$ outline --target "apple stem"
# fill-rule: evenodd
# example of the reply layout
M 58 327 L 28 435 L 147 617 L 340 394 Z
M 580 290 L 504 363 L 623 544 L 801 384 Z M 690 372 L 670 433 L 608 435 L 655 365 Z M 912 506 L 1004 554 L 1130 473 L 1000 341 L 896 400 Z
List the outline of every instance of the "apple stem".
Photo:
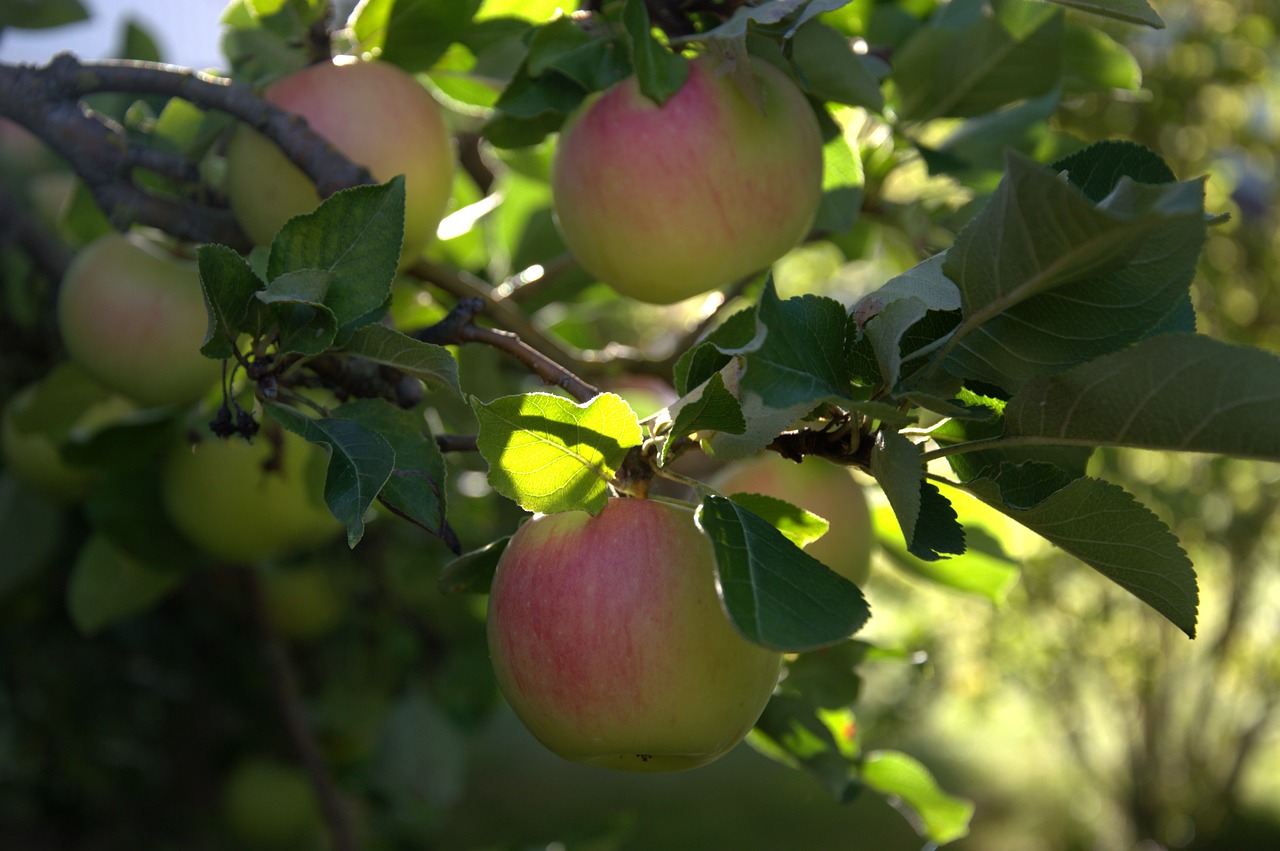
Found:
M 296 669 L 286 646 L 272 621 L 265 602 L 260 581 L 254 568 L 242 570 L 251 616 L 274 700 L 302 766 L 309 776 L 337 851 L 358 851 L 359 847 L 349 813 L 341 798 L 314 734 L 307 720 L 301 697 Z

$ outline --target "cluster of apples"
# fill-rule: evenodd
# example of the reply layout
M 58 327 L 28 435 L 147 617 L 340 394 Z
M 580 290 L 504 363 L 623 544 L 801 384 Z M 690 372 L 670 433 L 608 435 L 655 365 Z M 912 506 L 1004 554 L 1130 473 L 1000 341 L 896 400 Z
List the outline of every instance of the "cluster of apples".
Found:
M 676 770 L 707 763 L 740 741 L 758 718 L 777 681 L 782 656 L 748 642 L 733 629 L 719 604 L 712 551 L 687 505 L 619 497 L 595 518 L 579 512 L 534 517 L 520 528 L 501 558 L 490 598 L 488 626 L 494 668 L 501 688 L 517 714 L 548 747 L 572 760 L 636 770 Z M 564 241 L 584 269 L 628 297 L 664 305 L 712 290 L 761 270 L 799 242 L 811 229 L 821 195 L 822 153 L 817 119 L 801 91 L 777 68 L 755 60 L 749 74 L 735 73 L 725 60 L 702 57 L 691 61 L 685 85 L 661 106 L 644 97 L 633 77 L 587 100 L 561 131 L 551 175 L 555 212 Z M 198 352 L 207 319 L 195 267 L 135 234 L 103 237 L 83 250 L 61 284 L 59 322 L 71 362 L 120 395 L 126 407 L 190 404 L 210 395 L 221 368 Z M 380 181 L 406 175 L 406 221 L 401 263 L 412 262 L 429 242 L 450 198 L 454 160 L 446 125 L 433 98 L 412 76 L 379 62 L 331 62 L 309 66 L 266 88 L 265 99 L 297 115 Z M 322 451 L 286 432 L 277 443 L 207 440 L 174 448 L 163 475 L 163 501 L 174 525 L 207 551 L 229 561 L 250 562 L 291 553 L 338 535 L 339 527 L 318 499 Z M 247 234 L 267 244 L 285 221 L 319 203 L 314 186 L 270 141 L 242 126 L 227 144 L 227 197 Z M 67 468 L 51 445 L 41 447 L 48 468 L 30 479 L 64 495 L 83 492 L 94 472 Z M 825 559 L 852 580 L 865 579 L 867 530 L 857 527 Z M 806 503 L 818 489 L 793 492 L 745 466 L 739 487 Z M 830 467 L 843 480 L 840 506 L 814 506 L 821 513 L 866 514 L 861 492 L 845 471 Z M 5 425 L 5 452 L 15 470 L 40 439 Z

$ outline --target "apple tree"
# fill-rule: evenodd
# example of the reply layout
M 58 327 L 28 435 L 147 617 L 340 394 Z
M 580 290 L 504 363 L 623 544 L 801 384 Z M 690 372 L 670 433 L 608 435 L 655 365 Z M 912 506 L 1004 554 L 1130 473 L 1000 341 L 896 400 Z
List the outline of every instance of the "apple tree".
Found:
M 1157 151 L 1129 140 L 1067 132 L 1071 100 L 1135 87 L 1128 50 L 1105 32 L 1165 26 L 1146 0 L 828 0 L 583 2 L 578 10 L 496 0 L 365 0 L 350 10 L 317 0 L 233 0 L 222 16 L 225 67 L 210 72 L 165 65 L 143 29 L 129 30 L 125 60 L 90 62 L 62 53 L 42 65 L 0 64 L 3 372 L 5 468 L 0 483 L 0 585 L 12 749 L 28 827 L 62 806 L 133 832 L 152 825 L 114 798 L 121 776 L 172 814 L 155 828 L 175 842 L 204 830 L 261 847 L 419 847 L 437 837 L 461 776 L 461 740 L 504 699 L 543 742 L 573 760 L 649 771 L 703 765 L 740 742 L 813 776 L 838 802 L 875 794 L 897 802 L 928 842 L 963 838 L 973 807 L 891 740 L 867 736 L 859 717 L 860 667 L 872 661 L 914 665 L 912 652 L 859 637 L 875 616 L 872 563 L 970 593 L 1005 580 L 968 566 L 1008 557 L 957 505 L 984 505 L 1034 532 L 1131 594 L 1133 605 L 1194 639 L 1201 604 L 1194 566 L 1168 525 L 1093 461 L 1100 446 L 1280 460 L 1280 356 L 1198 332 L 1192 289 L 1204 243 L 1229 212 L 1207 202 L 1205 175 L 1175 173 Z M 85 14 L 73 0 L 6 9 L 1 26 L 54 27 Z M 128 741 L 139 766 L 111 762 L 110 741 Z M 209 823 L 207 786 L 223 789 L 222 821 Z M 70 685 L 52 677 L 58 659 L 73 659 Z M 895 524 L 872 526 L 871 507 L 883 505 Z

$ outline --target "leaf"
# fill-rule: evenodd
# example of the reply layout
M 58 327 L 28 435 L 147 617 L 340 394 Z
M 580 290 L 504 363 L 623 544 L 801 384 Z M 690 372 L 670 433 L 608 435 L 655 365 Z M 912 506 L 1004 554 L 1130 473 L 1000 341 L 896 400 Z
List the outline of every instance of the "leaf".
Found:
M 1163 29 L 1165 25 L 1163 21 L 1146 0 L 1050 0 L 1067 7 L 1130 23 L 1149 26 L 1158 29 Z
M 1084 26 L 1069 22 L 1065 35 L 1064 53 L 1065 67 L 1063 86 L 1064 93 L 1069 96 L 1077 96 L 1095 91 L 1124 90 L 1136 91 L 1141 87 L 1142 77 L 1141 67 L 1134 55 L 1124 46 L 1100 29 L 1092 26 Z
M 782 499 L 758 493 L 738 492 L 726 495 L 732 502 L 746 509 L 775 527 L 788 540 L 797 546 L 802 548 L 824 536 L 830 527 L 828 520 Z
M 1008 104 L 1045 94 L 1057 86 L 1061 75 L 1063 20 L 1062 12 L 1044 4 L 1015 0 L 1001 4 L 1001 15 L 982 14 L 985 4 L 976 0 L 956 0 L 936 13 L 924 27 L 916 31 L 894 55 L 893 77 L 901 98 L 899 113 L 906 120 L 921 121 L 944 117 L 968 117 L 988 113 Z
M 331 275 L 323 300 L 324 306 L 333 313 L 339 329 L 364 319 L 386 304 L 399 261 L 404 225 L 404 177 L 399 175 L 386 184 L 360 186 L 338 192 L 323 201 L 313 212 L 297 216 L 287 222 L 273 240 L 267 264 L 267 278 L 270 283 L 287 273 L 314 269 L 323 270 Z
M 767 408 L 782 409 L 805 404 L 814 404 L 829 397 L 850 398 L 851 389 L 845 352 L 845 337 L 848 325 L 845 309 L 834 299 L 808 294 L 781 301 L 770 277 L 757 307 L 757 334 L 750 343 L 728 353 L 746 355 L 738 395 L 746 404 L 746 397 L 753 395 Z
M 740 400 L 746 430 L 738 434 L 721 431 L 711 433 L 703 442 L 703 449 L 717 459 L 727 461 L 738 460 L 754 455 L 774 440 L 779 433 L 791 427 L 811 413 L 815 406 L 812 402 L 800 402 L 785 408 L 770 407 L 757 393 L 741 394 Z M 738 358 L 724 367 L 721 373 L 727 387 L 732 388 L 740 383 L 741 367 Z
M 964 484 L 963 488 L 1108 577 L 1167 618 L 1191 637 L 1195 636 L 1198 592 L 1194 568 L 1174 535 L 1157 516 L 1118 486 L 1092 477 L 1075 480 L 1030 509 L 1009 508 L 1001 498 L 999 486 L 988 478 Z
M 644 438 L 636 416 L 624 400 L 614 393 L 602 393 L 581 406 L 564 397 L 547 393 L 530 393 L 503 397 L 484 403 L 472 398 L 472 406 L 479 420 L 478 449 L 489 465 L 489 482 L 498 492 L 530 511 L 548 513 L 579 509 L 597 514 L 606 504 L 609 483 L 631 447 L 639 445 Z
M 201 351 L 207 358 L 222 359 L 234 357 L 237 334 L 250 329 L 245 327 L 250 311 L 256 303 L 254 296 L 263 287 L 263 283 L 239 253 L 223 245 L 209 244 L 197 248 L 197 261 L 198 273 L 208 317 L 208 324 Z
M 382 399 L 359 399 L 340 406 L 331 413 L 334 418 L 354 421 L 379 436 L 389 444 L 394 454 L 394 467 L 378 495 L 393 512 L 441 538 L 455 553 L 460 551 L 456 535 L 448 524 L 446 506 L 446 470 L 443 456 L 431 433 L 421 411 L 403 410 Z
M 441 593 L 467 593 L 488 594 L 499 560 L 511 539 L 509 535 L 490 543 L 479 549 L 461 555 L 443 566 L 438 576 L 437 583 Z
M 97 536 L 107 541 L 124 556 L 152 565 L 199 565 L 205 557 L 170 524 L 160 493 L 160 469 L 153 464 L 150 468 L 126 470 L 110 476 L 96 485 L 84 503 L 84 511 Z
M 1166 163 L 1156 154 L 1144 146 L 1126 140 L 1106 140 L 1088 146 L 1053 163 L 1051 169 L 1057 172 L 1064 172 L 1071 183 L 1079 188 L 1088 199 L 1096 203 L 1103 201 L 1116 187 L 1124 176 L 1136 182 L 1156 185 L 1176 182 L 1176 177 Z
M 891 279 L 880 288 L 859 300 L 853 310 L 863 324 L 880 309 L 898 299 L 912 297 L 922 300 L 931 311 L 958 311 L 962 306 L 960 290 L 943 270 L 943 264 L 946 259 L 946 251 L 938 253 Z
M 410 72 L 419 72 L 429 70 L 454 41 L 459 40 L 471 26 L 472 19 L 481 4 L 480 0 L 454 0 L 448 3 L 440 3 L 435 0 L 367 0 L 357 6 L 350 24 L 362 51 L 380 50 L 379 60 L 392 63 Z
M 64 511 L 62 507 L 28 490 L 8 471 L 0 470 L 0 601 L 36 575 L 58 551 L 64 542 Z
M 902 362 L 901 342 L 903 335 L 927 314 L 927 305 L 920 298 L 906 297 L 889 302 L 877 315 L 868 320 L 864 328 L 864 333 L 875 354 L 884 387 L 892 389 L 897 386 Z
M 849 141 L 841 134 L 830 139 L 823 147 L 823 193 L 813 227 L 813 231 L 831 233 L 845 233 L 852 227 L 860 214 L 865 180 L 861 158 Z
M 900 433 L 882 430 L 877 434 L 871 455 L 870 472 L 880 485 L 898 519 L 909 553 L 925 561 L 938 560 L 948 554 L 960 554 L 965 551 L 963 531 L 952 508 L 936 487 L 923 478 L 924 471 L 918 447 Z
M 89 13 L 79 0 L 38 0 L 8 0 L 0 5 L 0 30 L 11 27 L 17 29 L 48 29 L 84 21 L 89 18 Z
M 648 12 L 643 0 L 626 0 L 622 14 L 622 20 L 627 32 L 631 58 L 641 93 L 659 106 L 682 88 L 689 74 L 688 61 L 678 54 L 669 50 L 652 36 Z
M 94 535 L 81 547 L 68 581 L 68 609 L 73 623 L 84 635 L 92 635 L 109 625 L 150 608 L 180 584 L 184 577 L 182 572 L 154 568 L 126 555 L 103 537 Z
M 907 551 L 896 519 L 891 508 L 882 508 L 873 513 L 878 547 L 894 566 L 908 573 L 953 590 L 986 598 L 996 605 L 1003 604 L 1021 575 L 1018 565 L 1000 550 L 998 541 L 991 539 L 993 554 L 982 550 L 984 530 L 974 526 L 969 515 L 965 514 L 966 552 L 954 558 L 926 561 L 915 557 Z
M 793 36 L 791 56 L 804 90 L 819 101 L 845 104 L 862 107 L 878 113 L 884 110 L 884 100 L 879 81 L 861 56 L 854 52 L 849 39 L 827 25 L 815 20 L 800 27 Z
M 673 369 L 674 387 L 682 396 L 705 382 L 729 363 L 733 356 L 724 353 L 746 346 L 756 334 L 756 311 L 752 308 L 745 308 L 730 315 L 698 344 L 681 355 Z
M 1023 443 L 1130 446 L 1143 448 L 1218 453 L 1273 461 L 1280 460 L 1280 356 L 1264 350 L 1191 334 L 1171 334 L 1150 338 L 1120 352 L 1090 362 L 1060 374 L 1032 382 L 1010 399 L 1005 409 L 1005 436 Z
M 364 514 L 387 482 L 395 466 L 395 453 L 389 442 L 376 432 L 353 420 L 336 418 L 310 418 L 287 406 L 269 403 L 267 407 L 272 417 L 287 429 L 311 442 L 325 446 L 329 449 L 329 459 L 324 486 L 324 500 L 332 514 L 347 527 L 348 546 L 354 547 L 364 534 Z
M 749 641 L 784 652 L 799 652 L 835 644 L 857 631 L 869 619 L 870 609 L 858 588 L 794 545 L 767 521 L 722 496 L 705 496 L 695 518 L 713 544 L 722 601 L 732 623 Z
M 805 699 L 788 694 L 775 694 L 768 703 L 747 740 L 750 745 L 767 756 L 793 768 L 802 768 L 813 774 L 837 802 L 846 803 L 853 800 L 862 788 L 856 778 L 855 766 L 846 751 L 852 747 L 853 734 L 856 728 L 852 712 L 845 707 L 838 710 L 815 710 Z M 801 660 L 815 654 L 803 654 Z
M 1186 296 L 1205 236 L 1202 181 L 1150 186 L 1124 179 L 1102 204 L 1095 205 L 1053 172 L 1011 152 L 1007 173 L 989 203 L 962 231 L 948 253 L 942 271 L 960 287 L 964 316 L 948 345 L 953 349 L 946 368 L 955 374 L 997 385 L 1012 393 L 1028 381 L 1117 350 L 1145 336 Z
M 346 342 L 345 351 L 370 361 L 391 367 L 421 380 L 430 387 L 449 390 L 461 397 L 457 362 L 447 348 L 415 339 L 378 323 L 371 323 L 356 330 Z
M 273 315 L 280 328 L 279 350 L 283 353 L 318 354 L 326 350 L 334 343 L 338 329 L 337 317 L 323 303 L 333 279 L 331 273 L 320 269 L 300 269 L 277 276 L 266 287 L 255 294 L 257 300 L 272 308 Z
M 743 434 L 746 430 L 746 422 L 739 400 L 727 390 L 722 375 L 716 372 L 703 386 L 699 395 L 691 399 L 682 399 L 678 405 L 671 408 L 675 411 L 674 421 L 670 429 L 668 439 L 662 447 L 661 460 L 665 464 L 668 449 L 674 439 L 700 431 L 707 430 L 726 432 L 733 434 Z
M 920 833 L 936 843 L 947 843 L 968 835 L 970 820 L 974 812 L 973 803 L 945 792 L 925 766 L 915 759 L 901 752 L 878 749 L 867 754 L 861 765 L 861 778 L 866 785 L 891 799 L 899 801 L 913 812 L 918 819 L 915 826 Z

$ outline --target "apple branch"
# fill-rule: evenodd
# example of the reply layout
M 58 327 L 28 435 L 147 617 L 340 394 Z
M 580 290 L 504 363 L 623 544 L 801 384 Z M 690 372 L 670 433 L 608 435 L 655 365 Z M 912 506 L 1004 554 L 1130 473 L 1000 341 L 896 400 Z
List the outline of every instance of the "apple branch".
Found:
M 285 155 L 314 181 L 322 198 L 344 188 L 372 181 L 367 171 L 347 159 L 297 117 L 262 100 L 250 86 L 201 72 L 164 64 L 133 61 L 82 62 L 71 53 L 61 53 L 44 66 L 0 64 L 0 113 L 27 128 L 62 156 L 83 181 L 114 225 L 122 228 L 134 223 L 155 227 L 182 239 L 195 242 L 216 242 L 247 250 L 249 242 L 228 210 L 193 200 L 165 195 L 137 185 L 134 170 L 146 170 L 192 184 L 199 182 L 196 166 L 188 160 L 131 141 L 116 122 L 83 106 L 81 98 L 95 93 L 110 92 L 178 97 L 204 109 L 218 110 L 248 124 L 277 144 Z
M 272 694 L 299 758 L 310 778 L 337 851 L 357 851 L 358 845 L 350 815 L 341 798 L 305 714 L 294 668 L 286 647 L 275 629 L 266 606 L 258 576 L 251 568 L 243 571 L 251 616 L 270 682 Z

